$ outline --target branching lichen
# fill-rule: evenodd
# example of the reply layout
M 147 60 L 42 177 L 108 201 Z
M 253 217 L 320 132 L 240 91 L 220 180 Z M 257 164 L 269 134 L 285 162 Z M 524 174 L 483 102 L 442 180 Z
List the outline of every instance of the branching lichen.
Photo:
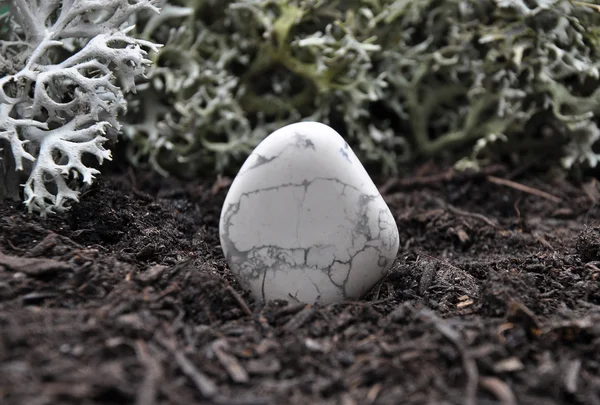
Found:
M 0 34 L 0 147 L 5 148 L 0 166 L 0 198 L 18 198 L 19 179 L 24 175 L 24 202 L 30 211 L 36 211 L 43 215 L 68 208 L 69 201 L 77 201 L 81 185 L 90 185 L 98 171 L 83 159 L 88 155 L 94 157 L 100 164 L 112 154 L 102 146 L 109 139 L 114 139 L 121 128 L 117 118 L 126 111 L 125 93 L 135 91 L 135 79 L 142 76 L 149 63 L 146 48 L 158 52 L 158 47 L 151 42 L 133 38 L 127 34 L 133 29 L 125 25 L 135 13 L 145 10 L 159 11 L 149 0 L 11 0 L 6 2 L 9 10 L 0 16 L 3 28 Z
M 234 173 L 247 155 L 270 132 L 295 121 L 316 120 L 331 125 L 346 137 L 373 173 L 395 173 L 400 164 L 417 158 L 450 156 L 463 167 L 475 167 L 504 152 L 519 160 L 535 152 L 540 162 L 596 166 L 600 156 L 595 150 L 600 137 L 597 115 L 600 111 L 600 12 L 586 2 L 563 0 L 157 0 L 160 14 L 147 1 L 53 0 L 43 2 L 12 0 L 9 13 L 0 14 L 0 21 L 15 28 L 0 30 L 1 80 L 0 142 L 3 149 L 0 170 L 4 178 L 0 193 L 14 195 L 15 181 L 4 174 L 18 171 L 29 174 L 24 189 L 26 204 L 34 210 L 62 209 L 67 200 L 76 200 L 78 188 L 73 181 L 91 182 L 97 171 L 83 163 L 82 155 L 91 154 L 101 161 L 110 157 L 102 145 L 121 130 L 128 139 L 128 157 L 136 164 L 148 163 L 162 174 L 172 173 L 187 176 L 217 172 Z M 147 55 L 143 48 L 155 49 L 152 43 L 166 44 L 161 50 Z M 146 72 L 147 79 L 141 85 L 134 79 Z M 136 27 L 129 32 L 122 29 L 135 21 Z
M 385 99 L 386 73 L 373 74 L 374 68 L 372 56 L 383 51 L 370 27 L 372 16 L 365 6 L 355 12 L 342 1 L 173 1 L 163 5 L 163 15 L 169 10 L 179 10 L 164 25 L 155 24 L 156 16 L 139 22 L 140 38 L 165 43 L 148 74 L 150 78 L 142 96 L 134 100 L 125 130 L 132 141 L 130 155 L 136 163 L 146 158 L 159 172 L 194 173 L 210 171 L 234 171 L 256 144 L 275 129 L 298 120 L 316 120 L 338 127 L 355 144 L 360 144 L 361 155 L 381 169 L 394 170 L 399 160 L 406 159 L 408 146 L 404 138 L 397 136 L 388 120 L 373 120 L 369 110 L 376 103 Z M 148 105 L 157 100 L 162 101 L 160 107 Z M 182 17 L 183 10 L 188 10 L 188 17 Z M 146 112 L 159 109 L 159 114 Z
M 501 144 L 489 141 L 483 149 L 476 146 L 486 139 L 502 139 L 501 148 L 519 156 L 525 148 L 561 157 L 565 168 L 577 162 L 595 165 L 599 156 L 591 150 L 598 137 L 596 114 L 600 106 L 598 67 L 600 44 L 600 13 L 583 3 L 566 0 L 384 0 L 377 1 L 271 0 L 220 1 L 212 0 L 174 0 L 164 6 L 168 13 L 139 21 L 141 38 L 167 44 L 149 73 L 150 79 L 130 116 L 125 131 L 133 141 L 131 152 L 136 163 L 147 158 L 160 172 L 193 173 L 212 171 L 233 171 L 250 150 L 272 130 L 298 120 L 317 120 L 330 124 L 343 133 L 375 172 L 394 173 L 400 163 L 419 157 L 449 155 L 459 161 L 475 145 L 477 158 Z

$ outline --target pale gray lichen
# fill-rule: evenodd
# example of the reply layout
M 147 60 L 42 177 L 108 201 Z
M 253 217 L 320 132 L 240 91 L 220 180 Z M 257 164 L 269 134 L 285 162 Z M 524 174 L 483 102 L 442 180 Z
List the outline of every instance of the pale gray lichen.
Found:
M 69 201 L 77 201 L 81 185 L 90 185 L 98 171 L 84 160 L 86 155 L 94 156 L 100 164 L 112 155 L 103 145 L 107 140 L 115 138 L 120 128 L 118 117 L 126 111 L 125 93 L 135 91 L 135 79 L 142 76 L 149 63 L 146 48 L 157 52 L 159 47 L 151 42 L 132 38 L 129 34 L 128 22 L 135 13 L 145 10 L 159 12 L 150 0 L 12 0 L 0 2 L 0 7 L 5 7 L 0 19 L 3 27 L 0 33 L 0 147 L 4 149 L 0 166 L 0 198 L 19 198 L 19 182 L 24 177 L 24 201 L 30 212 L 35 210 L 43 215 L 68 208 Z
M 102 147 L 106 138 L 115 138 L 121 123 L 128 142 L 128 157 L 137 165 L 147 160 L 158 172 L 194 176 L 212 171 L 234 173 L 253 148 L 269 133 L 294 121 L 315 120 L 330 124 L 345 137 L 371 172 L 394 173 L 400 164 L 417 158 L 449 156 L 463 167 L 474 167 L 502 153 L 522 160 L 533 154 L 538 161 L 595 166 L 600 156 L 594 149 L 600 136 L 597 115 L 600 109 L 600 44 L 600 13 L 586 2 L 564 0 L 238 0 L 158 0 L 159 15 L 149 1 L 81 0 L 37 2 L 11 0 L 11 12 L 0 15 L 4 28 L 0 32 L 0 72 L 2 76 L 2 174 L 20 169 L 29 175 L 24 191 L 30 209 L 45 211 L 49 206 L 61 209 L 67 199 L 77 199 L 77 187 L 69 185 L 75 172 L 88 183 L 97 172 L 81 162 L 81 153 L 96 155 L 101 160 L 110 156 Z M 76 57 L 84 45 L 102 49 L 97 58 L 92 52 L 85 54 L 101 65 Z M 76 16 L 62 35 L 54 32 L 63 15 Z M 4 177 L 1 193 L 14 195 L 15 177 Z M 132 94 L 134 78 L 146 70 L 148 79 Z M 18 4 L 35 4 L 36 12 L 22 15 Z M 159 52 L 144 53 L 154 43 L 166 44 Z M 137 23 L 132 31 L 124 32 L 122 23 Z M 70 153 L 56 152 L 80 142 Z M 43 39 L 46 31 L 63 37 Z M 25 24 L 37 24 L 28 36 Z M 124 120 L 115 118 L 128 106 Z M 66 132 L 73 134 L 69 140 L 57 134 Z M 129 61 L 128 52 L 139 56 Z M 63 73 L 51 73 L 59 67 Z
M 330 0 L 173 0 L 164 6 L 169 15 L 140 19 L 140 38 L 168 44 L 156 58 L 150 79 L 129 115 L 125 130 L 131 140 L 131 155 L 137 162 L 149 158 L 156 169 L 181 174 L 196 174 L 210 170 L 233 172 L 252 148 L 271 131 L 298 120 L 317 120 L 332 125 L 345 136 L 369 168 L 388 173 L 396 171 L 399 163 L 419 157 L 450 156 L 459 161 L 482 139 L 507 139 L 503 142 L 489 142 L 475 153 L 481 160 L 486 153 L 506 153 L 519 159 L 546 154 L 568 167 L 575 163 L 595 164 L 599 156 L 592 148 L 598 137 L 597 113 L 600 108 L 598 65 L 600 46 L 600 13 L 583 2 L 564 0 Z
M 381 165 L 381 150 L 387 150 L 384 167 L 392 168 L 403 157 L 408 146 L 402 137 L 396 136 L 387 121 L 376 122 L 369 116 L 369 105 L 384 98 L 385 73 L 371 78 L 372 63 L 371 54 L 382 51 L 370 36 L 364 38 L 359 32 L 369 21 L 369 16 L 348 14 L 344 21 L 336 21 L 345 14 L 338 9 L 343 2 L 251 1 L 171 1 L 163 5 L 163 15 L 168 14 L 172 17 L 157 25 L 158 15 L 138 21 L 139 38 L 165 43 L 148 74 L 150 79 L 140 95 L 132 101 L 125 132 L 131 140 L 130 157 L 137 163 L 146 158 L 158 171 L 192 175 L 211 170 L 232 172 L 261 140 L 271 132 L 287 124 L 302 120 L 318 121 L 344 127 L 344 134 L 355 144 L 360 142 L 363 156 Z M 309 30 L 298 30 L 305 23 Z

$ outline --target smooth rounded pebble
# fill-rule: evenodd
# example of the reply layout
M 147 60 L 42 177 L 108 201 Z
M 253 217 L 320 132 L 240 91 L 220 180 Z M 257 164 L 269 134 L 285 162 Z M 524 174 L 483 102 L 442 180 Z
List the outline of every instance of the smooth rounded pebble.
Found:
M 375 185 L 350 147 L 336 131 L 324 124 L 313 122 L 302 122 L 283 127 L 265 138 L 247 159 L 231 185 L 225 200 L 220 219 L 220 235 L 221 245 L 228 264 L 242 286 L 247 289 L 259 300 L 279 299 L 309 303 L 329 303 L 359 298 L 381 280 L 394 262 L 399 246 L 399 234 L 394 218 Z

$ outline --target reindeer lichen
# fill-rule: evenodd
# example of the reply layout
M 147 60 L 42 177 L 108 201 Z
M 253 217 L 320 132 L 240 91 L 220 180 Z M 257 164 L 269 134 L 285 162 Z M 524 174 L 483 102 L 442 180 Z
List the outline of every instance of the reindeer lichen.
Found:
M 132 38 L 128 33 L 133 28 L 126 25 L 135 13 L 145 10 L 159 11 L 149 0 L 11 0 L 2 3 L 0 42 L 0 146 L 3 150 L 0 166 L 0 198 L 19 198 L 19 183 L 24 178 L 24 201 L 28 209 L 43 214 L 66 209 L 70 201 L 78 201 L 80 185 L 90 185 L 98 171 L 85 160 L 86 155 L 93 156 L 100 164 L 112 155 L 103 145 L 107 140 L 115 138 L 120 128 L 118 117 L 126 112 L 124 93 L 135 91 L 135 79 L 142 76 L 149 63 L 146 49 L 157 51 L 158 47 L 151 42 Z
M 332 0 L 246 0 L 242 1 L 174 0 L 164 6 L 170 13 L 141 20 L 140 38 L 166 44 L 149 73 L 150 79 L 124 127 L 132 142 L 130 152 L 136 163 L 149 158 L 154 167 L 165 172 L 188 173 L 233 171 L 250 150 L 272 130 L 298 120 L 317 120 L 333 126 L 351 142 L 370 169 L 393 174 L 401 163 L 420 157 L 450 156 L 457 160 L 470 155 L 469 149 L 476 146 L 478 157 L 495 148 L 518 158 L 548 154 L 568 167 L 576 163 L 595 165 L 599 156 L 591 147 L 599 139 L 596 115 L 600 106 L 600 89 L 598 75 L 600 13 L 587 3 L 564 0 Z M 481 140 L 494 138 L 504 142 L 486 142 L 486 148 L 481 148 Z

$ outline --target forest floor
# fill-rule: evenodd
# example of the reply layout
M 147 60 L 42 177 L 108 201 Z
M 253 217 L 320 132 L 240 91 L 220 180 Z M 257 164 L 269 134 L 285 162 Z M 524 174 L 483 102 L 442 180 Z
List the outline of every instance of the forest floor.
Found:
M 226 265 L 219 243 L 218 220 L 228 184 L 227 179 L 186 183 L 138 172 L 103 175 L 69 212 L 44 219 L 28 214 L 17 203 L 0 202 L 0 405 L 136 404 L 141 405 L 184 404 L 287 404 L 433 404 L 490 405 L 600 404 L 600 223 L 600 185 L 594 178 L 577 184 L 562 178 L 512 172 L 501 166 L 489 167 L 485 172 L 468 174 L 427 164 L 412 173 L 377 182 L 397 221 L 402 245 L 390 275 L 361 300 L 324 306 L 281 302 L 257 303 L 241 290 Z

